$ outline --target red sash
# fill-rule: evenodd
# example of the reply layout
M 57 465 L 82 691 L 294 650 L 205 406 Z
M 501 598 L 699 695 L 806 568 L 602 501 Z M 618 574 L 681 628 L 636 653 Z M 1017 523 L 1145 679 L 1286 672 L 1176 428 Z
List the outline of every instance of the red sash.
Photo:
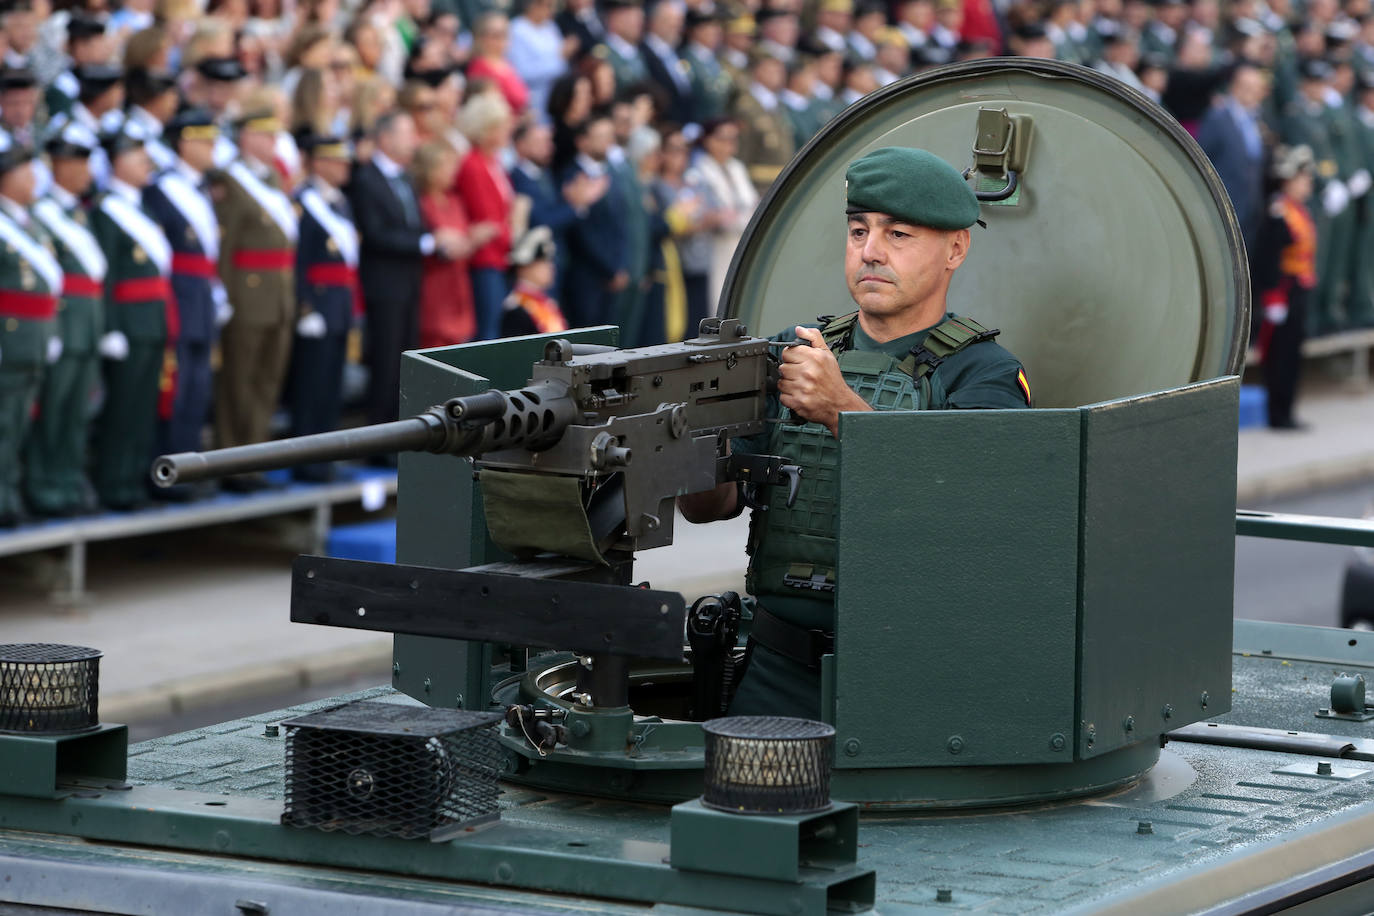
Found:
M 203 254 L 182 253 L 174 252 L 172 256 L 171 269 L 174 274 L 205 278 L 214 278 L 217 272 L 215 262 Z
M 52 295 L 11 290 L 0 290 L 0 315 L 33 320 L 52 320 L 56 314 L 58 301 L 57 297 Z
M 326 262 L 310 265 L 306 272 L 306 281 L 312 285 L 349 288 L 352 292 L 354 316 L 363 315 L 363 302 L 356 269 L 342 262 Z
M 66 297 L 86 297 L 99 299 L 103 297 L 104 290 L 102 282 L 90 277 L 77 274 L 65 273 L 62 294 Z
M 283 249 L 245 249 L 234 252 L 232 259 L 233 266 L 239 270 L 260 271 L 285 271 L 294 268 L 295 254 L 294 249 L 285 248 Z

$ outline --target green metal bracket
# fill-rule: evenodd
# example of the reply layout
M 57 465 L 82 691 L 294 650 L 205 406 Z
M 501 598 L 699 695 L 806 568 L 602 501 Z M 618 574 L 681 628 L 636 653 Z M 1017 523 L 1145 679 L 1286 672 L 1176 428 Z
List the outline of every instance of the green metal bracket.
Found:
M 41 734 L 28 735 L 8 734 L 0 736 L 0 782 L 8 795 L 55 799 L 71 794 L 71 790 L 59 788 L 59 784 L 74 776 L 106 782 L 123 782 L 127 773 L 127 728 L 122 725 L 105 724 L 94 730 L 76 734 Z
M 1374 519 L 1356 519 L 1261 512 L 1242 510 L 1236 512 L 1236 535 L 1353 546 L 1374 547 Z

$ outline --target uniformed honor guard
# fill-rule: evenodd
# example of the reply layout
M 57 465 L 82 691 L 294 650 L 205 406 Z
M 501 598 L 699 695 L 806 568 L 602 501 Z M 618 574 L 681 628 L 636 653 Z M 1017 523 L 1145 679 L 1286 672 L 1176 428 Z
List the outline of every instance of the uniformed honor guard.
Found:
M 218 337 L 218 329 L 229 317 L 232 307 L 218 274 L 219 226 L 207 189 L 206 174 L 213 166 L 213 150 L 218 133 L 209 110 L 190 108 L 176 114 L 162 135 L 175 151 L 172 166 L 160 174 L 143 192 L 144 207 L 161 227 L 171 248 L 171 281 L 180 327 L 174 347 L 176 372 L 175 387 L 167 417 L 159 438 L 159 449 L 172 453 L 202 449 L 202 433 L 209 416 L 212 397 L 211 351 Z M 190 498 L 194 490 L 169 488 L 158 494 L 171 493 L 173 498 Z
M 107 268 L 104 253 L 90 229 L 89 217 L 80 202 L 91 184 L 89 158 L 99 145 L 98 138 L 82 125 L 69 124 L 46 143 L 53 179 L 47 194 L 33 206 L 34 214 L 53 240 L 64 275 L 56 327 L 63 344 L 59 359 L 47 369 L 39 399 L 40 408 L 27 441 L 25 456 L 25 493 L 30 510 L 45 515 L 76 515 L 96 510 L 96 497 L 87 476 L 89 405 L 99 380 L 100 357 L 96 347 L 104 331 L 104 284 Z
M 99 136 L 119 130 L 123 120 L 120 110 L 123 103 L 122 69 L 116 66 L 101 64 L 90 64 L 77 67 L 74 72 L 79 83 L 78 98 L 67 111 L 50 119 L 48 132 L 49 136 L 63 128 L 68 123 L 78 123 Z M 94 189 L 102 190 L 110 169 L 107 156 L 102 148 L 93 153 L 90 161 Z
M 298 225 L 291 201 L 280 189 L 280 179 L 272 164 L 279 119 L 269 108 L 250 110 L 235 122 L 241 156 L 222 171 L 211 173 L 211 194 L 222 234 L 218 270 L 235 312 L 221 334 L 222 365 L 215 385 L 215 431 L 218 448 L 263 442 L 268 436 L 270 420 L 281 393 L 296 320 L 294 268 Z M 231 490 L 252 491 L 268 485 L 260 474 L 227 478 L 223 484 Z
M 723 39 L 722 14 L 714 7 L 693 6 L 687 10 L 685 20 L 687 38 L 682 57 L 687 66 L 691 89 L 691 123 L 699 125 L 722 115 L 728 110 L 735 87 L 734 82 L 722 66 L 717 56 Z
M 148 465 L 153 454 L 162 385 L 170 382 L 166 358 L 167 342 L 175 337 L 177 318 L 169 280 L 173 254 L 162 229 L 142 206 L 142 195 L 152 176 L 152 163 L 144 148 L 145 138 L 133 124 L 123 124 L 100 137 L 111 167 L 107 190 L 97 197 L 92 213 L 92 229 L 107 259 L 105 329 L 99 348 L 104 358 L 105 401 L 95 429 L 93 481 L 101 504 L 116 510 L 133 509 L 148 503 Z
M 804 468 L 793 503 L 786 493 L 757 494 L 768 510 L 755 513 L 750 536 L 749 592 L 757 598 L 748 664 L 730 708 L 731 714 L 821 717 L 821 657 L 834 651 L 838 472 L 843 444 L 837 437 L 842 411 L 1006 408 L 1026 408 L 1032 400 L 1020 362 L 993 340 L 997 333 L 948 311 L 949 283 L 967 255 L 980 204 L 955 167 L 922 149 L 880 148 L 851 163 L 846 175 L 848 229 L 842 264 L 857 311 L 779 336 L 807 344 L 783 349 L 777 395 L 768 404 L 771 417 L 799 421 L 769 423 L 764 433 L 734 443 L 735 452 L 777 455 Z M 727 484 L 712 491 L 678 499 L 685 517 L 696 522 L 732 517 L 745 507 L 736 485 Z M 920 474 L 918 460 L 893 472 Z
M 45 92 L 44 99 L 50 117 L 68 112 L 77 101 L 80 94 L 80 81 L 73 71 L 78 67 L 103 64 L 109 61 L 109 46 L 106 36 L 105 21 L 94 16 L 74 11 L 67 22 L 67 50 L 72 66 L 59 74 Z
M 644 32 L 644 10 L 639 0 L 607 0 L 602 5 L 606 34 L 604 42 L 591 50 L 592 56 L 609 63 L 614 73 L 617 91 L 647 81 L 649 75 L 638 46 Z
M 26 517 L 20 491 L 21 470 L 20 453 L 45 366 L 60 356 L 61 340 L 54 335 L 58 298 L 62 284 L 62 272 L 45 233 L 34 222 L 27 208 L 33 203 L 36 177 L 32 167 L 33 150 L 14 143 L 7 134 L 0 133 L 0 346 L 0 525 L 12 526 Z
M 747 90 L 738 96 L 734 116 L 741 126 L 739 158 L 748 165 L 749 175 L 760 195 L 768 189 L 795 152 L 792 128 L 779 95 L 786 85 L 786 70 L 783 62 L 756 48 L 751 57 L 751 81 Z
M 348 141 L 336 136 L 307 135 L 297 139 L 310 173 L 296 196 L 300 223 L 295 275 L 298 312 L 289 386 L 293 436 L 330 431 L 337 427 L 342 407 L 342 393 L 348 334 L 361 305 L 357 271 L 359 240 L 348 201 L 341 189 L 349 180 L 353 152 Z M 324 482 L 333 478 L 333 467 L 327 463 L 298 467 L 293 471 L 297 480 Z
M 32 147 L 36 145 L 36 119 L 38 103 L 37 77 L 28 68 L 7 68 L 0 72 L 0 125 L 15 144 Z
M 158 173 L 172 168 L 177 158 L 167 139 L 163 137 L 165 126 L 177 112 L 179 105 L 176 76 L 172 72 L 137 68 L 129 71 L 125 79 L 127 107 L 126 115 L 148 138 L 146 149 Z

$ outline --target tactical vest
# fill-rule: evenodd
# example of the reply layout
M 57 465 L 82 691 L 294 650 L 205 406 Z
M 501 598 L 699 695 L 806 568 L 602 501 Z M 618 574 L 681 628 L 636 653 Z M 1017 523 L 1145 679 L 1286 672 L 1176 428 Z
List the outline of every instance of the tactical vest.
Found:
M 762 495 L 766 510 L 753 512 L 747 549 L 751 559 L 746 579 L 747 591 L 756 596 L 781 595 L 830 602 L 836 586 L 836 499 L 838 495 L 838 442 L 821 423 L 783 423 L 772 424 L 765 452 L 804 468 L 795 502 L 788 508 L 786 487 L 768 487 Z M 853 330 L 858 312 L 838 318 L 822 318 L 822 336 L 835 354 L 846 384 L 876 410 L 926 410 L 931 406 L 931 375 L 946 358 L 972 344 L 995 338 L 997 334 L 966 318 L 948 318 L 930 331 L 924 341 L 900 360 L 879 352 L 849 350 Z

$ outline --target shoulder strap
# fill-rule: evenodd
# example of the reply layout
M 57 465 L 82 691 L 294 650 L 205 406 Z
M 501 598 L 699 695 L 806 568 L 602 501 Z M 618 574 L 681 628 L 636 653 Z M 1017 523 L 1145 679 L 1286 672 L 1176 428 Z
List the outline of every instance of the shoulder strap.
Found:
M 1000 333 L 999 329 L 987 329 L 971 319 L 951 317 L 930 330 L 922 344 L 915 347 L 900 361 L 899 368 L 917 381 L 931 374 L 945 359 L 970 345 L 994 339 Z
M 851 333 L 858 317 L 858 310 L 842 316 L 818 316 L 817 320 L 821 327 L 821 332 L 826 345 L 832 350 L 838 352 L 848 348 Z

